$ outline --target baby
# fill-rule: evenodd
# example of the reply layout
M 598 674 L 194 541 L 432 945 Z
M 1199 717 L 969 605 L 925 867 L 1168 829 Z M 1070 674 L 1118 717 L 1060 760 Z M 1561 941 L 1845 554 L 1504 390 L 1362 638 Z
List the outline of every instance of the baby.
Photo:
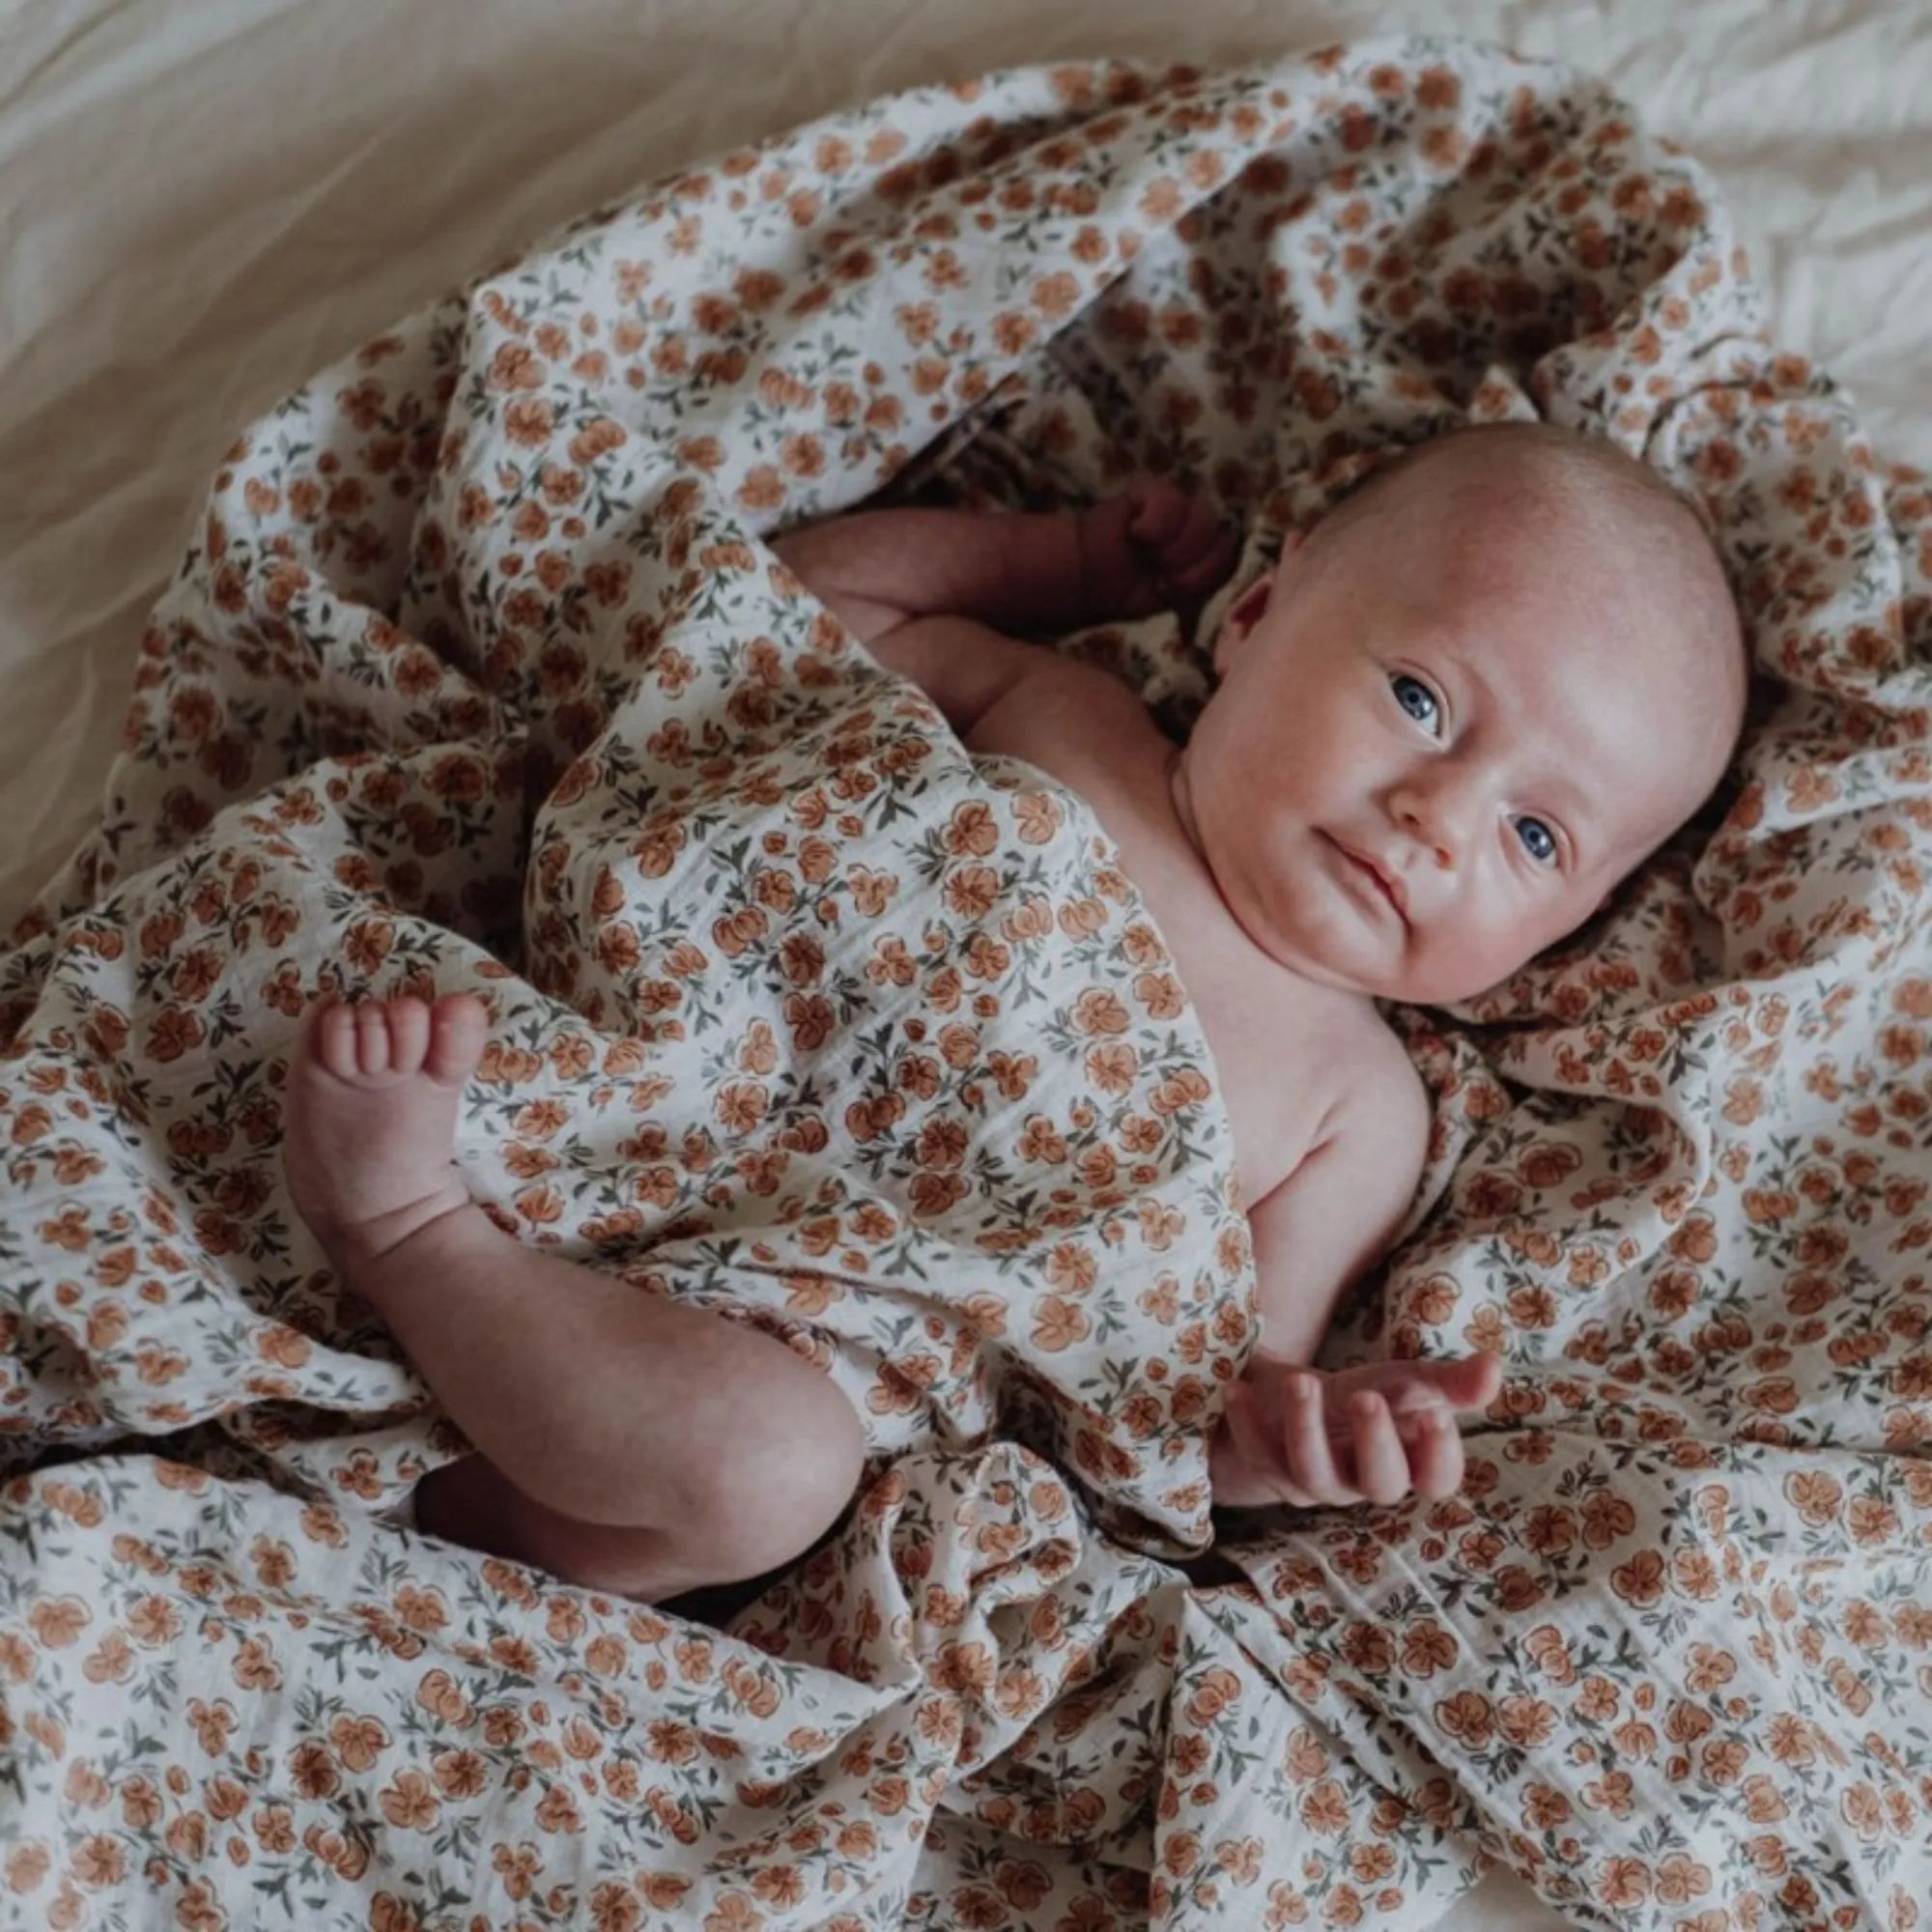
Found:
M 1170 945 L 1214 1057 L 1256 1250 L 1262 1341 L 1211 1443 L 1216 1502 L 1323 1504 L 1449 1492 L 1463 1476 L 1456 1411 L 1487 1405 L 1501 1379 L 1491 1356 L 1377 1365 L 1326 1376 L 1308 1368 L 1339 1299 L 1382 1255 L 1410 1207 L 1426 1151 L 1430 1107 L 1412 1065 L 1375 1002 L 1446 1003 L 1486 990 L 1574 929 L 1698 807 L 1720 778 L 1741 728 L 1747 665 L 1722 570 L 1694 514 L 1653 472 L 1605 444 L 1543 425 L 1502 425 L 1427 442 L 1376 473 L 1230 603 L 1212 643 L 1220 682 L 1183 748 L 1171 745 L 1134 692 L 1108 672 L 1018 639 L 1199 602 L 1228 572 L 1232 551 L 1207 512 L 1172 484 L 1145 483 L 1077 514 L 864 511 L 785 535 L 776 553 L 882 662 L 922 686 L 972 750 L 1026 759 L 1090 801 Z M 470 1204 L 450 1159 L 459 1095 L 485 1041 L 485 1008 L 462 996 L 320 1008 L 307 1026 L 289 1087 L 286 1158 L 294 1199 L 348 1281 L 378 1308 L 478 1453 L 427 1477 L 415 1492 L 420 1526 L 590 1585 L 653 1599 L 762 1574 L 810 1547 L 846 1506 L 863 1460 L 859 1421 L 831 1382 L 774 1338 L 519 1245 Z

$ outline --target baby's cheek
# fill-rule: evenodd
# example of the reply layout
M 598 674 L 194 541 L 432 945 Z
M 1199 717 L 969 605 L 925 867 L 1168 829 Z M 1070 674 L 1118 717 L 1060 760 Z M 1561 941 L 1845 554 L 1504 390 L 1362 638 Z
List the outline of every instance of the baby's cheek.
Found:
M 1472 968 L 1485 978 L 1484 991 L 1502 981 L 1528 964 L 1575 928 L 1566 908 L 1545 906 L 1521 910 L 1510 909 L 1490 921 L 1473 952 Z
M 1239 800 L 1239 810 L 1232 820 L 1234 842 L 1243 858 L 1245 870 L 1255 876 L 1291 882 L 1299 867 L 1295 817 L 1278 800 L 1251 790 Z

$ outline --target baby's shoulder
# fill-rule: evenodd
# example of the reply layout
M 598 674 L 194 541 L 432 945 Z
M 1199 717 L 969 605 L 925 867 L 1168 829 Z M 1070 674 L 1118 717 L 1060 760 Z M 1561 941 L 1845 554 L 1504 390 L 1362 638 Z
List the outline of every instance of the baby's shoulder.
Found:
M 1044 646 L 1033 646 L 1026 671 L 973 727 L 964 740 L 972 752 L 1016 757 L 1038 767 L 1087 800 L 1118 843 L 1139 844 L 1171 809 L 1166 803 L 1165 764 L 1171 749 L 1140 696 L 1121 679 L 1098 666 L 1071 659 Z
M 1254 1009 L 1268 1013 L 1274 1029 L 1266 1049 L 1241 1064 L 1266 1066 L 1275 1090 L 1300 1095 L 1296 1111 L 1305 1127 L 1300 1143 L 1305 1152 L 1345 1141 L 1406 1148 L 1427 1135 L 1431 1107 L 1428 1091 L 1401 1040 L 1369 999 L 1297 980 L 1277 968 L 1279 989 L 1271 999 L 1254 998 Z
M 1366 1002 L 1353 1026 L 1336 1029 L 1324 1043 L 1324 1056 L 1336 1093 L 1332 1122 L 1333 1135 L 1379 1145 L 1391 1159 L 1411 1160 L 1418 1168 L 1426 1154 L 1433 1110 L 1430 1093 L 1405 1044 L 1370 1003 Z
M 1158 732 L 1141 696 L 1122 678 L 1096 664 L 1076 658 L 1046 645 L 1025 645 L 1024 668 L 996 705 L 980 720 L 967 739 L 972 749 L 1029 755 L 1044 744 L 1069 747 Z
M 1321 1151 L 1324 1170 L 1372 1168 L 1393 1179 L 1399 1167 L 1412 1179 L 1422 1164 L 1431 1122 L 1427 1092 L 1401 1043 L 1366 999 L 1313 985 L 1270 964 L 1260 973 L 1213 975 L 1196 999 L 1222 1075 L 1222 1087 L 1244 1163 L 1243 1185 L 1249 1199 L 1258 1199 Z

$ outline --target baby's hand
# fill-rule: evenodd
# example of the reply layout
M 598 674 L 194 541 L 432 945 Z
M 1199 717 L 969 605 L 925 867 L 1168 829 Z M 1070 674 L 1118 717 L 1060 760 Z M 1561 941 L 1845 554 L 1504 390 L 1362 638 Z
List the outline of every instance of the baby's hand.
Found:
M 1094 622 L 1142 616 L 1172 608 L 1190 617 L 1234 566 L 1236 542 L 1220 528 L 1207 503 L 1166 478 L 1145 477 L 1131 480 L 1119 495 L 1078 514 L 1078 531 L 1084 594 Z
M 1493 1356 L 1476 1355 L 1453 1361 L 1408 1361 L 1375 1364 L 1331 1375 L 1278 1362 L 1256 1360 L 1234 1389 L 1209 1456 L 1215 1503 L 1245 1507 L 1280 1503 L 1302 1507 L 1395 1503 L 1413 1491 L 1428 1496 L 1449 1495 L 1462 1482 L 1464 1458 L 1455 1411 L 1488 1406 L 1501 1385 L 1501 1367 Z

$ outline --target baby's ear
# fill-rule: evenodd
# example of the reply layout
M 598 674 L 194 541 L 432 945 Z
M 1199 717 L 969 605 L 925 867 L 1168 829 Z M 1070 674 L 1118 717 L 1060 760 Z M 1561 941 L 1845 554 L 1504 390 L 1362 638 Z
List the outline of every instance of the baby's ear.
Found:
M 1286 534 L 1276 566 L 1251 582 L 1228 606 L 1214 638 L 1213 658 L 1216 668 L 1224 671 L 1231 655 L 1244 643 L 1260 624 L 1284 572 L 1290 568 L 1302 541 L 1302 532 L 1292 530 Z
M 1229 659 L 1250 637 L 1264 613 L 1274 588 L 1275 571 L 1269 571 L 1247 585 L 1227 608 L 1214 637 L 1213 659 L 1217 670 L 1225 671 Z

